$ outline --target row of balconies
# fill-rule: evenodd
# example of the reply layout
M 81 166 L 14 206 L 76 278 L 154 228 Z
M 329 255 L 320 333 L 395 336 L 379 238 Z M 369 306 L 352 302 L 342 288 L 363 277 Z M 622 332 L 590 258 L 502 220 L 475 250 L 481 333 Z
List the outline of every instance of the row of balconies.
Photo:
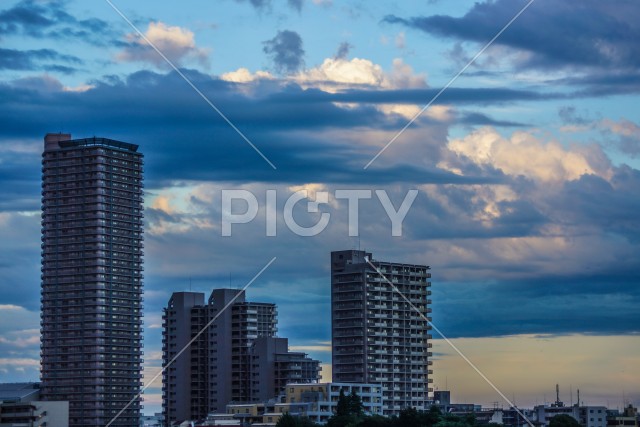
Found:
M 53 174 L 75 173 L 82 172 L 114 172 L 119 173 L 123 169 L 125 174 L 130 174 L 136 172 L 139 174 L 143 172 L 143 168 L 139 165 L 133 163 L 125 167 L 115 167 L 107 165 L 107 162 L 99 162 L 101 163 L 94 162 L 88 164 L 85 162 L 69 167 L 57 166 L 57 161 L 51 160 L 45 160 L 47 167 L 42 167 L 42 173 Z
M 143 207 L 137 203 L 133 205 L 130 201 L 122 200 L 127 202 L 122 205 L 116 204 L 109 204 L 106 202 L 98 202 L 68 205 L 69 204 L 55 204 L 48 200 L 42 206 L 43 213 L 47 215 L 62 215 L 78 213 L 83 213 L 87 214 L 92 213 L 119 213 L 137 216 L 139 215 L 143 215 Z
M 103 210 L 99 211 L 95 210 L 91 211 L 84 210 L 77 210 L 69 212 L 57 212 L 57 208 L 45 210 L 43 214 L 42 213 L 43 224 L 52 222 L 53 221 L 63 222 L 85 220 L 112 220 L 134 222 L 140 222 L 145 215 L 141 212 L 134 213 L 130 212 L 125 213 L 121 212 L 116 212 Z
M 98 272 L 95 274 L 76 274 L 60 272 L 50 273 L 46 272 L 40 276 L 44 285 L 55 285 L 68 283 L 101 282 L 107 280 L 106 276 L 109 268 L 105 268 L 105 275 Z M 132 278 L 134 284 L 144 277 L 139 268 L 135 268 L 111 267 L 111 272 L 119 276 L 123 276 L 126 270 L 127 275 Z M 116 289 L 116 286 L 124 286 L 122 285 L 112 283 L 112 289 Z
M 53 184 L 64 183 L 76 184 L 78 186 L 97 186 L 102 187 L 114 182 L 119 182 L 137 184 L 142 184 L 142 175 L 133 171 L 130 173 L 114 173 L 113 171 L 99 170 L 100 168 L 96 166 L 96 170 L 84 170 L 78 167 L 73 167 L 62 170 L 60 168 L 54 169 L 48 169 L 43 172 L 43 182 L 45 186 Z M 70 188 L 74 185 L 68 185 Z
M 63 243 L 56 242 L 51 239 L 51 241 L 43 242 L 41 245 L 42 250 L 41 255 L 48 255 L 63 254 L 68 252 L 89 251 L 95 251 L 99 250 L 106 251 L 112 251 L 115 253 L 123 253 L 129 256 L 142 256 L 144 253 L 139 247 L 131 245 L 113 244 L 105 242 L 97 242 L 85 243 L 81 242 Z
M 58 228 L 54 230 L 42 231 L 42 236 L 41 240 L 46 243 L 49 239 L 81 236 L 92 235 L 100 235 L 104 236 L 105 241 L 113 240 L 115 238 L 122 239 L 124 238 L 138 240 L 142 240 L 142 234 L 140 231 L 128 230 L 117 228 L 113 229 L 104 227 L 91 227 L 87 228 Z
M 88 187 L 82 190 L 71 190 L 67 191 L 67 194 L 57 194 L 60 192 L 48 191 L 41 191 L 42 198 L 41 200 L 43 204 L 57 199 L 72 199 L 62 204 L 89 203 L 97 201 L 93 196 L 115 197 L 119 197 L 127 200 L 145 202 L 143 197 L 144 191 L 140 189 L 136 190 L 131 189 L 127 190 L 121 189 L 90 187 Z M 72 200 L 77 197 L 84 197 L 79 200 Z
M 86 242 L 94 242 L 110 244 L 119 244 L 136 247 L 143 247 L 144 245 L 143 238 L 133 239 L 123 237 L 94 233 L 89 234 L 83 234 L 64 236 L 50 236 L 52 237 L 42 236 L 42 246 L 72 244 Z
M 67 230 L 71 232 L 75 231 L 79 228 L 83 229 L 88 228 L 90 232 L 94 230 L 98 232 L 102 229 L 109 228 L 109 232 L 114 234 L 119 232 L 119 230 L 126 231 L 134 231 L 142 228 L 143 222 L 141 218 L 131 222 L 127 221 L 114 221 L 103 219 L 67 220 L 61 220 L 55 221 L 46 219 L 42 221 L 41 233 L 45 234 L 45 232 L 51 232 L 61 230 Z M 108 234 L 106 230 L 104 234 Z

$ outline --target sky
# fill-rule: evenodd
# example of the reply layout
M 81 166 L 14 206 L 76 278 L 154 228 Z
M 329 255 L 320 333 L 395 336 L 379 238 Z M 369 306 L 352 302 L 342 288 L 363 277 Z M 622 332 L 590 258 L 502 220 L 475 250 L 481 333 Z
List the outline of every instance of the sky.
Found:
M 46 132 L 67 132 L 78 138 L 100 136 L 138 144 L 145 157 L 145 380 L 148 384 L 161 363 L 161 310 L 175 290 L 208 292 L 217 287 L 241 288 L 275 256 L 275 261 L 247 290 L 247 299 L 278 304 L 280 335 L 290 339 L 290 347 L 322 360 L 326 380 L 331 379 L 329 252 L 360 247 L 373 253 L 374 259 L 431 265 L 433 323 L 509 398 L 522 407 L 553 401 L 556 382 L 566 403 L 580 389 L 582 402 L 619 407 L 626 403 L 640 404 L 640 112 L 640 5 L 637 1 L 549 0 L 437 1 L 239 0 L 160 2 L 108 0 L 4 0 L 0 8 L 0 381 L 36 381 L 39 375 L 40 159 Z M 509 405 L 434 331 L 434 388 L 452 390 L 453 401 Z M 358 237 L 349 236 L 347 200 L 335 198 L 335 190 L 384 190 L 397 208 L 409 190 L 419 191 L 402 224 L 402 236 L 392 236 L 392 225 L 377 197 L 360 201 Z M 231 237 L 222 236 L 222 190 L 250 190 L 259 207 L 254 221 L 234 225 Z M 323 212 L 332 214 L 328 227 L 317 236 L 301 237 L 286 228 L 285 203 L 291 194 L 304 188 L 312 202 L 319 192 L 329 192 L 328 202 L 310 213 L 303 201 L 294 206 L 294 219 L 307 227 L 317 222 Z M 145 413 L 160 409 L 160 379 L 145 391 Z M 266 236 L 266 217 L 275 214 L 278 235 Z M 277 206 L 267 207 L 267 190 L 277 190 Z

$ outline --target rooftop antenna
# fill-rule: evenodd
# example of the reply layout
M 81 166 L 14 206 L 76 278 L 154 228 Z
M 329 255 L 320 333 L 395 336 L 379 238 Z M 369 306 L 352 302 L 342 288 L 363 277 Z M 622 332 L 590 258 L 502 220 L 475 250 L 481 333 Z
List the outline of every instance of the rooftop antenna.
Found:
M 559 403 L 560 402 L 559 395 L 559 386 L 560 385 L 556 384 L 556 403 Z
M 570 406 L 573 406 L 573 397 L 572 386 L 570 383 Z
M 580 392 L 578 388 L 577 391 L 577 405 L 580 406 Z
M 191 293 L 192 289 L 192 280 L 190 276 L 189 278 L 189 290 Z

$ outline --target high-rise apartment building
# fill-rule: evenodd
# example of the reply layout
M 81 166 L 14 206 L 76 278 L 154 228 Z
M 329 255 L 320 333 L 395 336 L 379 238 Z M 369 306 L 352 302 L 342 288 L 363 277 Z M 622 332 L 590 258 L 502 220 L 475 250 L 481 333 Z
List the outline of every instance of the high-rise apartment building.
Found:
M 143 188 L 143 158 L 136 145 L 103 138 L 72 139 L 69 134 L 47 134 L 42 159 L 42 277 L 41 348 L 42 399 L 50 401 L 69 401 L 69 426 L 105 426 L 130 402 L 130 406 L 113 422 L 114 426 L 137 426 L 139 422 L 142 354 Z
M 163 411 L 167 425 L 176 421 L 204 419 L 210 413 L 225 413 L 226 405 L 232 402 L 249 402 L 258 397 L 255 390 L 269 390 L 274 381 L 259 383 L 252 373 L 279 368 L 277 380 L 284 383 L 302 372 L 296 368 L 311 359 L 306 358 L 300 363 L 290 363 L 292 358 L 286 356 L 299 354 L 284 351 L 281 345 L 271 345 L 277 333 L 277 312 L 275 304 L 246 301 L 244 291 L 229 289 L 214 289 L 206 305 L 203 293 L 189 292 L 174 292 L 163 312 L 163 364 L 166 368 L 163 373 Z M 212 324 L 187 347 L 188 343 L 213 320 Z M 302 378 L 306 381 L 319 380 L 317 368 L 312 378 Z M 256 348 L 255 343 L 262 338 L 269 340 L 260 343 Z M 285 371 L 291 375 L 283 380 Z M 285 366 L 292 370 L 285 370 Z
M 430 320 L 430 279 L 429 267 L 425 265 L 404 264 L 374 260 L 371 253 L 357 250 L 331 252 L 332 361 L 333 381 L 343 383 L 372 383 L 382 385 L 383 415 L 395 415 L 403 408 L 414 407 L 420 410 L 428 410 L 430 405 L 428 393 L 433 390 L 428 385 L 433 381 L 429 378 L 431 361 L 429 325 L 425 318 Z M 374 269 L 379 269 L 412 304 L 414 308 Z

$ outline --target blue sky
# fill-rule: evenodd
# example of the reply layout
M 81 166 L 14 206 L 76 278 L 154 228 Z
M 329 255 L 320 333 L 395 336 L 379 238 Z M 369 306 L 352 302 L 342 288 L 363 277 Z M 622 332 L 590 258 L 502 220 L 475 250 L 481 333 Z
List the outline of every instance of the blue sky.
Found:
M 248 292 L 248 298 L 278 303 L 281 336 L 329 364 L 329 251 L 362 246 L 381 259 L 432 265 L 434 323 L 468 352 L 517 402 L 533 405 L 552 393 L 556 381 L 580 389 L 586 401 L 616 406 L 623 396 L 638 404 L 640 384 L 631 367 L 639 363 L 640 241 L 640 117 L 637 109 L 640 87 L 640 6 L 636 2 L 562 1 L 537 0 L 365 171 L 362 167 L 525 5 L 525 1 L 427 1 L 421 2 L 301 0 L 230 0 L 151 4 L 143 1 L 113 2 L 278 168 L 274 170 L 105 2 L 23 0 L 2 2 L 0 9 L 0 377 L 4 382 L 38 378 L 40 155 L 44 133 L 64 131 L 76 137 L 103 136 L 139 144 L 146 157 L 145 354 L 148 381 L 160 363 L 160 311 L 172 292 L 190 288 L 207 293 L 216 286 L 242 286 L 274 255 L 278 259 Z M 346 203 L 334 199 L 322 209 L 333 214 L 330 226 L 320 235 L 305 239 L 287 231 L 280 214 L 278 237 L 265 237 L 263 207 L 254 222 L 238 227 L 232 237 L 220 237 L 222 189 L 250 189 L 263 203 L 266 189 L 278 189 L 278 210 L 295 190 L 385 189 L 397 204 L 410 188 L 420 192 L 406 218 L 402 237 L 391 237 L 391 226 L 376 200 L 362 202 L 360 240 L 348 236 Z M 454 387 L 454 397 L 489 405 L 499 397 L 440 340 L 436 340 L 435 385 Z M 159 383 L 146 392 L 148 413 L 158 408 Z M 300 222 L 316 219 L 297 211 Z

